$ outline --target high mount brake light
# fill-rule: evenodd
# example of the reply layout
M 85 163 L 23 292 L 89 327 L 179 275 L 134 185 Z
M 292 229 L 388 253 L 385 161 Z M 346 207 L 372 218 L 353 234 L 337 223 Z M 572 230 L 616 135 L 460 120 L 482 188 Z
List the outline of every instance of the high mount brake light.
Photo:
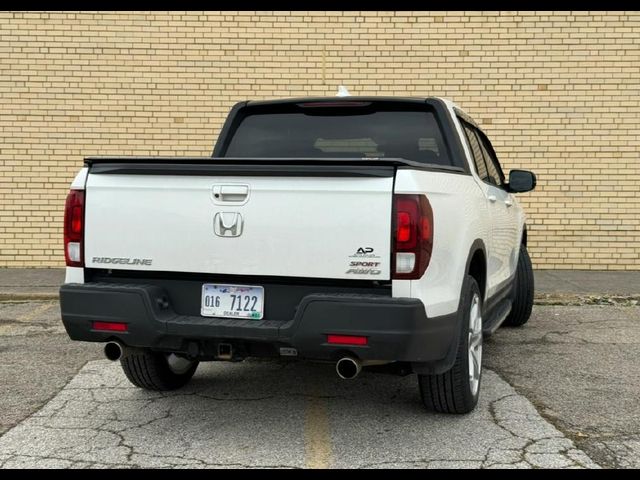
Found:
M 371 105 L 371 102 L 347 101 L 335 101 L 331 102 L 309 102 L 296 104 L 300 107 L 305 108 L 333 107 L 363 107 Z

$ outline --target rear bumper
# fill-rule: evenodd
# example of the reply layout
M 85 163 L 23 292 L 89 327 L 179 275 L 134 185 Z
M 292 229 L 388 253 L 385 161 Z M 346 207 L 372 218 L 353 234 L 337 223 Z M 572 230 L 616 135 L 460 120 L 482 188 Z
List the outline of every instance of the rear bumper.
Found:
M 436 373 L 450 368 L 458 341 L 459 322 L 457 313 L 428 319 L 421 300 L 406 298 L 395 298 L 381 295 L 313 294 L 304 296 L 298 305 L 293 318 L 287 321 L 226 319 L 176 314 L 164 289 L 155 285 L 91 283 L 87 284 L 64 284 L 60 290 L 60 298 L 62 321 L 72 340 L 100 342 L 117 339 L 126 345 L 193 354 L 197 352 L 198 356 L 215 358 L 218 343 L 231 343 L 235 350 L 250 356 L 279 355 L 280 348 L 295 348 L 299 358 L 335 361 L 347 352 L 363 360 L 398 361 L 412 362 L 419 370 Z M 336 345 L 326 343 L 328 334 L 368 336 L 368 344 L 364 346 Z M 128 323 L 128 331 L 123 333 L 92 330 L 93 321 Z

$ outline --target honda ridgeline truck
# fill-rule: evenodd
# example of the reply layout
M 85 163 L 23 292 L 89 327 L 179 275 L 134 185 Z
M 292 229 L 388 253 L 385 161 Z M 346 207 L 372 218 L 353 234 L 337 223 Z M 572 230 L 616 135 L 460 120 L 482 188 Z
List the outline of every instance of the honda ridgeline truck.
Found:
M 211 157 L 90 157 L 74 179 L 66 203 L 64 226 L 66 280 L 60 291 L 62 321 L 72 340 L 104 342 L 106 357 L 120 361 L 127 378 L 138 387 L 155 390 L 178 389 L 191 379 L 200 361 L 237 361 L 250 357 L 278 357 L 332 362 L 341 378 L 356 378 L 362 367 L 401 374 L 416 373 L 422 400 L 429 410 L 462 414 L 476 407 L 481 381 L 483 340 L 501 325 L 522 326 L 531 314 L 534 287 L 524 214 L 513 193 L 531 191 L 537 182 L 533 172 L 512 169 L 506 180 L 490 140 L 470 117 L 450 101 L 438 98 L 325 97 L 241 102 L 233 107 L 222 129 Z

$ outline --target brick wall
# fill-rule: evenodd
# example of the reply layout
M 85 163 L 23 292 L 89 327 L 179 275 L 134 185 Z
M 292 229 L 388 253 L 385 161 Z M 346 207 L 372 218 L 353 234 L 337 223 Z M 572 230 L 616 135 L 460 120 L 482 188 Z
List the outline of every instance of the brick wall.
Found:
M 228 109 L 238 100 L 311 95 L 334 95 L 338 84 L 346 84 L 353 94 L 372 95 L 446 96 L 452 99 L 474 117 L 490 136 L 506 171 L 511 167 L 532 168 L 540 177 L 537 191 L 520 196 L 529 216 L 529 245 L 536 268 L 640 269 L 640 13 L 556 12 L 362 12 L 72 13 L 0 12 L 0 267 L 62 266 L 61 230 L 63 203 L 70 182 L 87 155 L 208 155 Z

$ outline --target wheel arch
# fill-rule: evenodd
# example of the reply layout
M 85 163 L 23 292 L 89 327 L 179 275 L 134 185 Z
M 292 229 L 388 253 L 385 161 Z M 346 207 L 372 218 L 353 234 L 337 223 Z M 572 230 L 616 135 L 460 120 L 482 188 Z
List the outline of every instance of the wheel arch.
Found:
M 486 300 L 487 286 L 487 254 L 484 242 L 480 239 L 476 239 L 471 245 L 467 259 L 465 273 L 473 277 L 477 282 L 481 292 L 483 300 Z
M 472 243 L 469 249 L 461 285 L 456 317 L 457 325 L 449 347 L 447 355 L 441 360 L 437 362 L 412 362 L 412 368 L 415 373 L 432 375 L 437 374 L 442 374 L 451 368 L 454 364 L 464 318 L 463 302 L 467 275 L 473 276 L 477 283 L 483 297 L 483 302 L 486 294 L 487 284 L 487 254 L 486 247 L 482 239 L 476 239 Z M 473 274 L 471 268 L 474 268 Z

